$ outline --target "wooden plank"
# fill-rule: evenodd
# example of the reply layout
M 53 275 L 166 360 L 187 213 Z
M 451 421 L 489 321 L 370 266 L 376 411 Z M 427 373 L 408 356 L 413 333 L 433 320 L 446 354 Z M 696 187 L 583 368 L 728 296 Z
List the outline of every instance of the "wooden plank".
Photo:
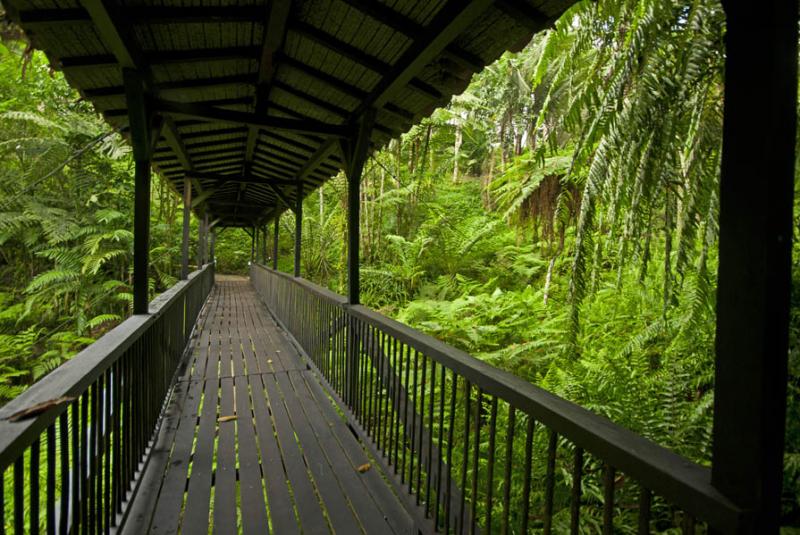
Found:
M 307 466 L 312 475 L 320 496 L 324 503 L 328 517 L 335 531 L 345 533 L 357 533 L 360 529 L 358 520 L 355 516 L 347 499 L 344 490 L 340 485 L 334 468 L 329 462 L 319 445 L 301 407 L 302 402 L 295 391 L 293 385 L 289 379 L 288 374 L 297 372 L 284 372 L 275 374 L 276 381 L 283 394 L 285 404 L 292 427 L 302 447 Z
M 301 402 L 301 407 L 315 432 L 320 445 L 327 457 L 367 533 L 380 533 L 390 530 L 396 533 L 405 533 L 413 528 L 413 523 L 380 476 L 376 466 L 363 473 L 358 473 L 358 467 L 368 464 L 369 460 L 360 445 L 341 419 L 334 411 L 329 399 L 321 391 L 315 396 L 309 383 L 320 387 L 312 372 L 306 371 L 289 372 L 289 378 Z
M 328 524 L 323 515 L 322 505 L 311 482 L 302 453 L 295 439 L 294 431 L 290 421 L 274 375 L 270 374 L 261 376 L 266 389 L 275 424 L 276 433 L 281 450 L 283 460 L 294 496 L 299 518 L 304 532 L 320 533 L 328 530 Z
M 213 530 L 215 534 L 228 534 L 236 530 L 238 526 L 237 518 L 236 465 L 236 420 L 218 421 L 218 443 L 216 461 L 216 469 L 214 473 L 214 507 Z M 220 419 L 234 414 L 233 378 L 224 377 L 219 380 L 221 385 L 220 392 L 219 415 Z
M 262 476 L 265 482 L 270 520 L 273 530 L 277 534 L 284 534 L 299 533 L 300 529 L 287 483 L 288 479 L 281 456 L 282 454 L 276 438 L 275 431 L 267 402 L 264 384 L 261 376 L 253 376 L 248 378 L 251 386 L 253 407 L 255 415 L 256 435 L 258 439 L 262 460 Z
M 148 532 L 158 503 L 159 492 L 163 484 L 165 471 L 169 465 L 169 460 L 176 433 L 179 428 L 182 413 L 190 385 L 186 383 L 177 383 L 174 387 L 152 450 L 149 462 L 136 495 L 137 497 L 133 502 L 122 527 L 122 534 L 136 535 L 140 533 Z
M 237 436 L 239 465 L 239 490 L 241 507 L 242 527 L 243 534 L 260 534 L 269 533 L 266 510 L 263 494 L 261 472 L 261 463 L 257 449 L 253 417 L 251 410 L 248 382 L 246 377 L 236 377 L 234 381 L 235 395 Z
M 170 533 L 177 531 L 184 499 L 184 494 L 192 449 L 198 410 L 201 398 L 203 383 L 198 381 L 189 382 L 186 404 L 183 408 L 163 483 L 159 495 L 150 531 L 155 534 Z
M 191 476 L 189 480 L 182 529 L 182 533 L 208 533 L 209 521 L 209 508 L 212 483 L 214 448 L 217 423 L 218 391 L 218 384 L 216 380 L 205 381 L 204 389 L 203 407 L 198 426 L 196 450 L 193 455 Z

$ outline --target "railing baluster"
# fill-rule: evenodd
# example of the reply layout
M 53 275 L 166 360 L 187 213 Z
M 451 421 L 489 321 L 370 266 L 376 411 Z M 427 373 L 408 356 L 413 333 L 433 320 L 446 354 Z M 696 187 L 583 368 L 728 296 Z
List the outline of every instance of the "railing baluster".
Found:
M 6 506 L 5 497 L 5 479 L 6 467 L 0 467 L 0 534 L 5 535 L 5 529 L 6 523 L 5 510 Z
M 446 388 L 446 377 L 445 368 L 442 367 L 440 375 L 439 402 L 439 434 L 437 462 L 437 474 L 435 490 L 436 494 L 434 512 L 434 524 L 438 530 L 440 515 L 440 510 L 442 499 L 442 479 L 443 461 L 442 457 L 444 437 L 445 390 Z
M 428 405 L 428 437 L 426 467 L 426 486 L 425 513 L 426 517 L 430 514 L 430 510 L 432 499 L 431 490 L 432 466 L 432 461 L 434 425 L 434 411 L 436 383 L 436 362 L 431 358 L 430 399 Z
M 610 465 L 604 462 L 603 477 L 603 492 L 604 496 L 603 505 L 603 535 L 612 535 L 613 531 L 614 488 L 615 469 Z
M 15 534 L 20 534 L 24 532 L 24 492 L 25 488 L 24 477 L 24 454 L 18 457 L 15 461 L 13 470 L 14 488 L 14 528 Z
M 80 401 L 76 400 L 71 403 L 72 435 L 72 461 L 71 484 L 72 489 L 71 498 L 72 513 L 71 516 L 74 532 L 80 525 L 80 483 L 81 479 L 80 470 L 80 438 L 81 434 L 80 415 Z
M 580 510 L 582 491 L 583 459 L 584 450 L 576 445 L 574 452 L 572 479 L 571 504 L 570 509 L 571 525 L 571 531 L 572 535 L 578 535 L 580 528 Z
M 111 477 L 112 463 L 112 407 L 112 395 L 113 375 L 111 369 L 106 371 L 104 383 L 105 385 L 104 391 L 105 395 L 104 404 L 104 445 L 103 449 L 104 481 L 104 492 L 103 496 L 104 504 L 104 525 L 106 534 L 110 533 L 111 523 L 113 516 L 114 505 L 112 499 L 112 481 Z
M 46 454 L 47 458 L 46 487 L 46 528 L 48 534 L 55 533 L 55 519 L 56 481 L 56 429 L 55 424 L 51 424 L 46 431 Z
M 397 475 L 399 468 L 399 447 L 401 414 L 400 409 L 401 368 L 402 364 L 402 343 L 398 352 L 398 343 L 396 338 L 393 338 L 393 358 L 394 362 L 393 369 L 393 382 L 394 386 L 393 391 L 394 405 L 393 409 L 394 419 L 394 471 Z
M 464 421 L 462 461 L 460 487 L 461 491 L 459 507 L 458 524 L 455 529 L 459 533 L 464 533 L 465 529 L 466 508 L 465 507 L 465 491 L 467 483 L 467 477 L 469 453 L 469 443 L 471 403 L 471 385 L 469 381 L 465 381 L 464 394 Z
M 532 452 L 533 441 L 533 437 L 535 429 L 535 421 L 531 415 L 528 415 L 525 444 L 525 454 L 523 474 L 523 487 L 521 517 L 521 533 L 527 533 L 528 529 L 530 510 L 531 476 L 533 451 Z
M 359 374 L 357 380 L 359 395 L 359 418 L 363 425 L 364 422 L 367 417 L 368 408 L 366 406 L 366 399 L 368 388 L 367 380 L 366 380 L 370 359 L 367 346 L 367 326 L 365 322 L 358 322 L 359 349 L 358 355 L 359 361 Z
M 376 372 L 375 353 L 375 337 L 376 335 L 375 328 L 370 326 L 368 332 L 368 347 L 367 351 L 368 357 L 368 366 L 369 380 L 366 386 L 368 399 L 367 401 L 369 414 L 367 420 L 367 434 L 375 438 L 373 433 L 376 423 L 376 404 L 377 396 L 374 395 L 375 389 Z
M 451 524 L 452 504 L 453 455 L 454 427 L 455 421 L 456 401 L 458 382 L 458 376 L 454 369 L 451 373 L 451 386 L 449 408 L 448 425 L 447 458 L 446 462 L 447 466 L 445 509 L 444 521 L 445 525 L 444 533 L 449 533 Z
M 80 459 L 80 479 L 81 483 L 80 496 L 80 511 L 81 525 L 84 531 L 90 530 L 92 526 L 89 523 L 88 496 L 90 493 L 87 488 L 89 484 L 88 480 L 89 474 L 88 464 L 89 460 L 87 457 L 89 439 L 88 435 L 89 427 L 88 412 L 89 414 L 89 390 L 81 396 L 81 408 L 80 412 L 81 418 L 80 430 L 81 446 L 77 452 Z
M 485 529 L 486 533 L 492 533 L 492 516 L 493 502 L 494 480 L 494 470 L 497 420 L 498 402 L 496 395 L 491 397 L 489 440 L 487 460 L 486 493 L 486 512 Z
M 59 534 L 65 535 L 67 531 L 70 499 L 69 498 L 71 493 L 70 488 L 69 444 L 68 417 L 68 413 L 69 407 L 59 415 L 59 430 L 60 452 L 59 458 L 61 489 L 59 523 Z
M 478 480 L 480 445 L 481 417 L 483 390 L 478 386 L 477 391 L 475 408 L 474 437 L 474 441 L 472 455 L 472 473 L 470 501 L 471 502 L 470 535 L 474 535 L 476 527 L 476 518 L 478 514 L 477 506 L 478 492 Z
M 395 379 L 397 371 L 396 360 L 396 346 L 397 342 L 395 338 L 391 337 L 388 340 L 388 364 L 386 372 L 387 384 L 387 408 L 388 424 L 387 429 L 388 433 L 388 447 L 386 451 L 387 460 L 390 466 L 393 466 L 396 472 L 396 465 L 394 457 L 395 437 L 395 420 L 396 410 L 395 398 L 396 392 L 395 383 Z
M 405 484 L 406 466 L 406 460 L 408 445 L 408 417 L 410 365 L 410 346 L 403 344 L 405 357 L 404 366 L 405 379 L 403 387 L 405 391 L 403 409 L 403 433 L 402 460 L 402 464 L 400 472 L 401 476 L 401 484 Z
M 501 534 L 506 535 L 509 533 L 510 515 L 510 501 L 512 482 L 512 468 L 516 410 L 514 406 L 509 406 L 509 411 L 506 435 L 506 447 L 505 464 L 503 480 L 503 520 L 501 528 Z
M 422 491 L 422 457 L 421 459 L 423 444 L 423 431 L 425 423 L 425 393 L 427 370 L 427 356 L 422 354 L 421 376 L 420 391 L 420 401 L 419 410 L 420 420 L 418 440 L 418 450 L 420 457 L 417 467 L 417 489 L 416 504 L 420 506 Z
M 641 487 L 639 497 L 639 507 L 638 530 L 638 535 L 648 535 L 650 531 L 651 495 L 651 491 L 645 487 Z
M 555 480 L 555 467 L 557 451 L 558 434 L 551 430 L 548 445 L 548 454 L 545 483 L 545 497 L 544 510 L 543 535 L 550 535 L 552 528 L 552 523 Z
M 97 479 L 97 440 L 99 419 L 98 416 L 98 383 L 96 382 L 90 386 L 90 416 L 89 427 L 88 492 L 89 512 L 88 510 L 89 528 L 92 533 L 96 532 L 97 518 L 96 514 L 97 508 L 97 494 L 96 489 Z
M 414 462 L 419 451 L 416 447 L 417 427 L 418 397 L 417 392 L 419 387 L 418 378 L 418 366 L 419 356 L 418 352 L 414 349 L 413 378 L 411 392 L 414 410 L 412 412 L 410 452 L 409 463 L 409 474 L 408 479 L 409 493 L 419 492 L 419 486 L 414 490 Z
M 41 439 L 38 435 L 31 445 L 30 450 L 29 483 L 29 532 L 33 535 L 38 535 L 39 531 L 40 505 L 40 449 Z

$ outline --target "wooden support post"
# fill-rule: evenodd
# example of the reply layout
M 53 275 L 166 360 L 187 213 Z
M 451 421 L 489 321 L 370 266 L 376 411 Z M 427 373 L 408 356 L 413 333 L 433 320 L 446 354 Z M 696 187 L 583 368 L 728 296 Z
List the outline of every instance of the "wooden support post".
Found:
M 301 250 L 302 228 L 302 211 L 303 191 L 302 182 L 297 185 L 295 204 L 295 229 L 294 252 L 294 277 L 300 277 L 301 273 Z
M 778 533 L 780 515 L 786 404 L 788 337 L 791 284 L 791 253 L 797 82 L 797 3 L 776 0 L 766 2 L 753 9 L 743 2 L 723 1 L 727 16 L 723 144 L 720 193 L 719 273 L 718 277 L 714 419 L 712 461 L 712 484 L 740 507 L 755 514 L 749 533 Z
M 216 234 L 216 230 L 212 228 L 210 232 L 210 248 L 209 261 L 214 264 L 215 261 L 215 248 Z
M 133 287 L 133 314 L 145 314 L 149 312 L 149 292 L 148 288 L 150 196 L 151 167 L 150 163 L 151 153 L 150 133 L 151 127 L 145 103 L 144 81 L 140 73 L 132 69 L 123 69 L 123 78 L 129 118 L 130 136 L 133 149 L 135 165 L 134 226 Z
M 210 231 L 208 214 L 206 211 L 203 216 L 203 254 L 203 265 L 207 264 L 209 260 L 208 256 L 209 244 L 209 235 Z
M 346 171 L 348 186 L 348 210 L 347 214 L 348 230 L 348 304 L 357 306 L 360 302 L 360 259 L 359 255 L 360 235 L 360 186 L 364 165 L 367 159 L 371 135 L 375 117 L 375 108 L 368 108 L 358 121 L 357 135 L 354 140 L 342 143 L 342 147 L 346 162 Z M 346 379 L 345 399 L 352 405 L 356 403 L 358 383 L 357 373 L 361 342 L 354 324 L 348 316 Z
M 344 143 L 343 146 L 347 161 L 348 205 L 348 299 L 349 303 L 354 305 L 360 303 L 360 276 L 359 272 L 360 264 L 359 252 L 360 238 L 360 183 L 362 176 L 363 168 L 367 158 L 371 133 L 375 117 L 375 110 L 371 108 L 360 118 L 356 139 L 349 143 Z
M 204 223 L 206 218 L 200 217 L 198 223 L 198 234 L 197 257 L 197 265 L 200 269 L 204 264 L 204 251 L 205 233 L 206 231 Z
M 250 235 L 251 239 L 250 264 L 254 263 L 255 259 L 255 246 L 256 240 L 255 242 L 256 231 L 255 227 L 252 227 Z
M 262 234 L 261 232 L 262 240 L 262 264 L 266 265 L 268 257 L 267 248 L 267 238 L 268 230 L 266 224 L 262 228 Z
M 253 244 L 252 248 L 253 248 L 252 260 L 250 261 L 257 263 L 259 256 L 259 229 L 257 225 L 253 225 Z
M 183 200 L 183 217 L 182 240 L 182 247 L 181 270 L 180 278 L 187 281 L 189 272 L 189 248 L 190 230 L 191 208 L 191 202 L 192 188 L 190 179 L 185 178 L 183 182 L 184 183 Z
M 278 269 L 278 255 L 279 233 L 279 228 L 280 214 L 276 214 L 274 221 L 274 232 L 273 251 L 273 255 L 272 262 L 274 271 Z

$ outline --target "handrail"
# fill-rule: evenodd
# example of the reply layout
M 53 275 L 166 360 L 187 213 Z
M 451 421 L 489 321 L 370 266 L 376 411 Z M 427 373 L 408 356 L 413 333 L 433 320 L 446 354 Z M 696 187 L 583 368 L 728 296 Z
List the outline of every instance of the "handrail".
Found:
M 0 477 L 9 466 L 14 466 L 15 531 L 24 530 L 24 524 L 29 523 L 31 531 L 38 520 L 39 503 L 33 494 L 46 493 L 45 505 L 48 528 L 55 522 L 89 523 L 91 528 L 113 525 L 127 494 L 157 423 L 163 401 L 198 314 L 213 284 L 214 265 L 207 264 L 151 301 L 148 314 L 131 316 L 33 385 L 0 409 Z M 21 475 L 27 461 L 30 473 L 37 473 L 41 446 L 47 446 L 47 489 L 41 489 L 33 476 L 27 483 Z M 31 418 L 13 422 L 6 418 L 22 410 L 60 397 L 64 401 Z M 109 471 L 105 483 L 115 488 L 105 488 L 112 505 L 91 494 L 105 484 L 94 479 L 104 470 Z M 86 496 L 106 504 L 101 516 L 86 511 Z M 61 477 L 61 511 L 55 512 L 55 475 Z M 64 453 L 57 466 L 55 441 Z M 29 503 L 30 512 L 26 515 L 22 501 Z M 115 474 L 111 478 L 112 455 Z
M 174 301 L 186 292 L 195 277 L 201 274 L 202 269 L 191 273 L 187 281 L 180 281 L 151 301 L 149 315 L 134 315 L 128 318 L 64 363 L 28 388 L 0 409 L 0 468 L 10 465 L 12 452 L 18 444 L 24 443 L 26 438 L 37 435 L 61 413 L 67 408 L 64 403 L 34 418 L 13 422 L 6 419 L 16 412 L 45 401 L 66 396 L 73 397 L 83 392 L 146 330 L 153 324 Z
M 476 418 L 476 427 L 486 427 L 486 420 L 496 419 L 497 400 L 514 410 L 529 415 L 532 421 L 551 430 L 551 444 L 547 456 L 556 457 L 556 436 L 565 438 L 576 455 L 573 467 L 584 464 L 584 452 L 596 459 L 613 474 L 621 472 L 644 488 L 639 507 L 650 512 L 651 493 L 702 522 L 723 532 L 738 532 L 747 528 L 752 520 L 749 514 L 719 492 L 711 483 L 710 470 L 598 415 L 412 328 L 360 305 L 349 306 L 343 297 L 303 279 L 293 277 L 256 264 L 250 271 L 256 288 L 273 311 L 284 324 L 344 401 L 366 427 L 372 426 L 376 417 L 371 401 L 356 387 L 354 397 L 342 375 L 354 374 L 355 380 L 373 380 L 377 376 L 381 377 L 376 393 L 387 387 L 383 397 L 394 397 L 393 388 L 398 389 L 394 418 L 404 421 L 399 424 L 404 431 L 408 418 L 402 411 L 401 394 L 422 392 L 421 398 L 431 394 L 430 410 L 433 406 L 444 413 L 446 405 L 433 398 L 438 385 L 418 385 L 408 377 L 408 355 L 412 353 L 430 359 L 432 372 L 441 367 L 440 378 L 447 372 L 464 381 L 469 393 L 484 402 L 487 398 L 492 400 L 492 418 L 478 411 L 464 413 L 468 420 Z M 349 328 L 333 334 L 327 344 L 308 332 L 309 328 L 321 323 L 313 310 L 323 303 L 338 308 Z M 264 275 L 307 292 L 320 303 L 314 304 L 290 292 L 264 287 Z M 387 348 L 390 357 L 377 360 L 365 340 L 377 340 L 379 346 Z M 572 496 L 571 522 L 578 523 L 581 497 Z M 466 482 L 468 474 L 477 480 L 481 470 L 473 472 L 464 463 L 462 481 Z M 604 492 L 609 493 L 613 504 L 614 484 L 611 476 L 610 490 L 607 477 L 602 483 Z M 484 498 L 473 481 L 472 491 L 465 489 L 472 499 Z M 398 377 L 386 384 L 383 378 L 387 366 Z M 348 338 L 355 340 L 359 353 L 369 355 L 354 357 Z M 480 446 L 469 454 L 487 455 L 486 448 Z M 309 316 L 308 325 L 295 315 L 298 311 Z M 397 433 L 402 449 L 410 441 Z M 455 381 L 448 391 L 455 401 Z M 580 469 L 573 484 L 586 476 Z M 446 473 L 449 478 L 458 467 L 450 466 Z M 278 302 L 276 292 L 291 302 Z M 473 511 L 481 510 L 481 504 L 472 504 Z M 556 477 L 549 466 L 547 478 Z M 424 432 L 421 424 L 414 423 L 414 428 Z M 330 356 L 338 351 L 346 354 L 340 357 Z M 330 362 L 337 358 L 341 361 L 338 367 Z M 333 324 L 330 315 L 322 323 Z M 418 487 L 415 492 L 424 494 L 426 489 Z M 392 446 L 390 442 L 388 456 L 392 458 Z M 512 429 L 508 435 L 513 442 L 514 433 Z M 552 526 L 545 520 L 546 532 Z M 454 426 L 458 436 L 459 430 L 457 421 Z M 490 491 L 488 508 L 492 509 Z M 414 416 L 423 421 L 426 415 Z M 530 445 L 525 456 L 531 456 Z M 552 494 L 552 486 L 544 492 Z
M 726 532 L 732 531 L 744 521 L 744 512 L 711 485 L 709 469 L 693 462 L 611 421 L 576 404 L 555 395 L 513 374 L 493 366 L 426 334 L 360 305 L 347 307 L 351 314 L 378 328 L 463 376 L 486 393 L 504 399 L 519 409 L 535 416 L 536 420 L 587 451 L 602 459 L 676 505 Z

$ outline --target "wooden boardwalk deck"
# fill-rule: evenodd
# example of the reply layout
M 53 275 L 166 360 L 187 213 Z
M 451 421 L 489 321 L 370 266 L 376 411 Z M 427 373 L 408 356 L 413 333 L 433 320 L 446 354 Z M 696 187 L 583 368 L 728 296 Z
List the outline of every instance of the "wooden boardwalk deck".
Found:
M 219 277 L 200 320 L 192 352 L 177 382 L 159 435 L 124 532 L 135 533 L 278 533 L 412 533 L 412 519 L 336 409 L 319 381 L 256 295 L 246 278 Z M 359 471 L 368 462 L 371 469 Z

